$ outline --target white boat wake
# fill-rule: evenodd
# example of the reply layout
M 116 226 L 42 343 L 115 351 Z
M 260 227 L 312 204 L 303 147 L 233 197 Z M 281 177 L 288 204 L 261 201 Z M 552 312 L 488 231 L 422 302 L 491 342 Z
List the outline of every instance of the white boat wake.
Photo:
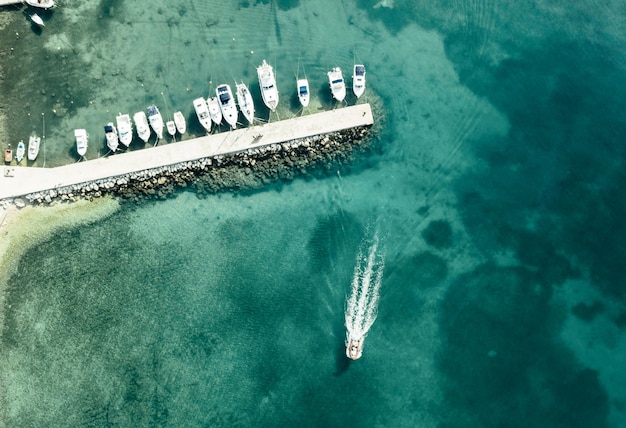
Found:
M 361 243 L 353 277 L 351 294 L 348 298 L 345 311 L 346 339 L 346 353 L 347 357 L 355 360 L 361 357 L 364 338 L 376 319 L 379 299 L 379 291 L 382 281 L 384 266 L 384 258 L 382 254 L 380 241 L 377 232 L 371 240 L 366 239 Z

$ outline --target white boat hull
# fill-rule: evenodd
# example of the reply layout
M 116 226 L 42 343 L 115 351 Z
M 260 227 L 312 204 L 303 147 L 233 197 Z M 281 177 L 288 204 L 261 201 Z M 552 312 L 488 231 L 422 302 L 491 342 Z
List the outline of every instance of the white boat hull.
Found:
M 329 79 L 329 83 L 332 95 L 337 101 L 341 102 L 345 99 L 346 93 L 345 82 L 344 82 L 341 70 L 339 67 L 334 67 L 333 70 L 327 73 Z
M 76 141 L 76 149 L 79 156 L 84 157 L 86 153 L 88 146 L 88 137 L 86 129 L 75 129 L 74 133 Z
M 16 153 L 16 160 L 18 163 L 21 162 L 24 157 L 26 149 L 24 144 L 23 141 L 20 141 L 17 146 Z
M 263 61 L 262 65 L 257 68 L 257 73 L 263 101 L 268 108 L 272 111 L 276 110 L 279 100 L 279 95 L 276 84 L 275 76 L 273 71 L 273 67 L 264 60 Z
M 114 152 L 118 149 L 119 145 L 119 139 L 115 125 L 110 121 L 105 128 L 105 134 L 107 143 L 107 147 Z
M 174 120 L 176 127 L 177 131 L 182 135 L 185 134 L 186 130 L 186 121 L 182 112 L 177 110 L 174 114 Z
M 309 105 L 310 97 L 309 84 L 307 79 L 297 79 L 297 84 L 298 98 L 300 102 L 303 107 L 307 107 Z
M 49 9 L 55 7 L 55 3 L 54 0 L 24 0 L 27 5 L 38 8 L 45 9 Z
M 129 113 L 121 115 L 121 114 L 116 117 L 116 121 L 119 140 L 124 146 L 128 147 L 132 141 L 132 125 Z
M 133 117 L 138 135 L 141 140 L 145 142 L 149 140 L 151 133 L 150 127 L 145 112 L 141 111 L 136 113 Z
M 212 120 L 216 125 L 220 125 L 222 123 L 223 117 L 219 101 L 217 97 L 211 97 L 207 99 L 207 103 L 209 111 L 210 116 Z
M 37 157 L 39 152 L 40 147 L 41 139 L 35 135 L 34 135 L 29 138 L 28 150 L 27 159 L 31 161 L 35 161 Z
M 254 119 L 254 112 L 255 114 L 254 103 L 252 97 L 246 85 L 242 83 L 236 85 L 237 97 L 237 102 L 242 113 L 249 123 L 252 123 Z
M 361 358 L 364 339 L 364 337 L 358 338 L 353 338 L 348 331 L 346 334 L 346 356 L 351 359 L 354 360 Z
M 366 80 L 365 76 L 366 74 L 365 67 L 361 64 L 355 64 L 354 66 L 352 80 L 353 78 L 353 91 L 357 99 L 363 94 L 365 90 Z
M 220 106 L 224 120 L 235 130 L 237 122 L 238 116 L 238 111 L 234 101 L 232 91 L 229 85 L 225 84 L 216 87 L 216 93 Z
M 148 115 L 148 120 L 151 127 L 156 134 L 159 139 L 163 139 L 163 133 L 164 123 L 161 115 L 158 108 L 154 105 L 148 107 L 147 111 Z
M 211 118 L 208 106 L 206 100 L 201 97 L 193 100 L 194 109 L 198 118 L 199 122 L 206 131 L 210 133 L 211 127 Z

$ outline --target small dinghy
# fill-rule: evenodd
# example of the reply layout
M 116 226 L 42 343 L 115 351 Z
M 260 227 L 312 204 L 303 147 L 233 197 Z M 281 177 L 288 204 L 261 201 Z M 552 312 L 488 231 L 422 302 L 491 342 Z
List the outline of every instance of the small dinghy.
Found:
M 177 110 L 174 114 L 174 120 L 176 127 L 177 131 L 182 135 L 186 132 L 186 121 L 182 112 Z
M 79 156 L 84 157 L 86 153 L 88 145 L 88 137 L 86 129 L 75 129 L 74 133 L 76 141 L 76 149 Z
M 24 157 L 25 153 L 25 145 L 22 139 L 18 144 L 17 146 L 16 155 L 16 160 L 19 164 L 21 162 Z
M 147 120 L 146 113 L 141 111 L 134 114 L 133 119 L 135 123 L 138 136 L 145 144 L 149 140 L 151 133 L 150 127 Z
M 11 162 L 13 157 L 13 153 L 11 149 L 6 149 L 4 153 L 4 159 L 5 163 L 9 163 Z
M 36 14 L 34 14 L 30 16 L 32 22 L 36 24 L 41 27 L 45 27 L 45 24 L 40 16 Z
M 167 121 L 166 124 L 167 132 L 172 136 L 170 137 L 174 138 L 177 129 L 174 121 Z

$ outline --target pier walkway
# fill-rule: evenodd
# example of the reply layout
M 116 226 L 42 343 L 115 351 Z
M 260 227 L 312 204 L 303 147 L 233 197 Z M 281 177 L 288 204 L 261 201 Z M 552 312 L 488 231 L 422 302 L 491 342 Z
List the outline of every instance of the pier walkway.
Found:
M 373 115 L 369 104 L 360 104 L 314 114 L 209 135 L 180 142 L 174 142 L 155 147 L 115 154 L 110 156 L 52 168 L 43 168 L 20 166 L 2 166 L 0 177 L 0 200 L 14 198 L 33 193 L 51 190 L 59 187 L 75 185 L 127 174 L 225 154 L 233 153 L 277 143 L 373 124 Z M 104 138 L 92 138 L 100 143 Z

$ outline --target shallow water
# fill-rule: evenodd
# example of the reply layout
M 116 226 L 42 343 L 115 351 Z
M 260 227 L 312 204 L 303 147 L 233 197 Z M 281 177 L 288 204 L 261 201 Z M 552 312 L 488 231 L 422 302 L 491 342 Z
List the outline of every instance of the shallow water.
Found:
M 11 142 L 45 127 L 46 167 L 74 161 L 72 129 L 85 126 L 91 135 L 88 159 L 106 154 L 101 127 L 120 111 L 132 113 L 156 102 L 165 116 L 180 108 L 188 118 L 192 135 L 200 133 L 190 101 L 222 83 L 242 79 L 257 91 L 254 67 L 265 58 L 276 67 L 281 104 L 276 120 L 299 114 L 295 99 L 295 73 L 307 73 L 315 99 L 310 110 L 332 107 L 324 71 L 341 65 L 348 80 L 354 59 L 367 65 L 368 95 L 382 97 L 387 123 L 375 152 L 322 178 L 295 180 L 249 194 L 221 194 L 199 199 L 187 191 L 170 200 L 123 207 L 118 213 L 95 224 L 59 232 L 23 256 L 18 272 L 9 279 L 0 352 L 1 416 L 5 426 L 155 426 L 255 425 L 355 426 L 618 426 L 626 424 L 624 276 L 626 203 L 619 189 L 624 180 L 625 68 L 623 2 L 568 4 L 493 1 L 449 2 L 443 7 L 420 1 L 222 2 L 170 1 L 150 10 L 133 1 L 67 2 L 45 17 L 46 29 L 34 32 L 20 12 L 4 9 L 11 17 L 0 34 L 3 76 L 0 87 Z M 385 241 L 385 268 L 378 317 L 367 338 L 362 359 L 349 363 L 344 354 L 344 310 L 359 246 L 374 224 Z M 260 117 L 269 117 L 256 98 Z

